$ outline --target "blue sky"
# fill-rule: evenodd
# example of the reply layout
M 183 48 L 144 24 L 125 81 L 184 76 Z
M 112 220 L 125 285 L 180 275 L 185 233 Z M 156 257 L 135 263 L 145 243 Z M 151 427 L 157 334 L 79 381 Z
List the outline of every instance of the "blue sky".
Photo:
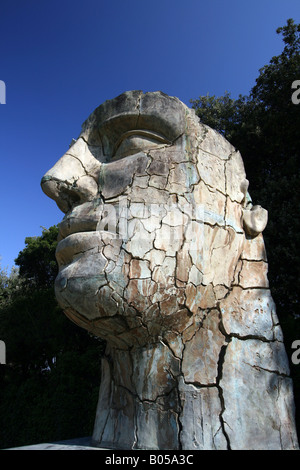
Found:
M 60 222 L 63 215 L 52 200 L 48 199 L 40 189 L 41 176 L 66 152 L 72 139 L 78 136 L 82 123 L 99 104 L 127 90 L 160 91 L 179 98 L 188 105 L 190 100 L 206 94 L 221 96 L 228 90 L 235 99 L 240 94 L 248 94 L 255 83 L 259 69 L 283 49 L 282 38 L 276 34 L 277 27 L 283 26 L 289 17 L 300 23 L 300 0 L 150 0 L 51 0 L 2 0 L 0 8 L 0 79 L 6 83 L 6 104 L 0 104 L 1 211 L 0 246 L 1 266 L 11 268 L 18 253 L 25 247 L 25 237 L 42 235 L 42 226 L 47 228 Z

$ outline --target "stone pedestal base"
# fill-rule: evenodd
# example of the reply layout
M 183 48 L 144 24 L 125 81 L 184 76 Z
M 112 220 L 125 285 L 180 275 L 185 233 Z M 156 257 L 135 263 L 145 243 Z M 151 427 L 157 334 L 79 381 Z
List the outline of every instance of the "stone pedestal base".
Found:
M 180 353 L 176 348 L 161 342 L 128 351 L 111 349 L 102 360 L 102 378 L 94 430 L 92 438 L 93 445 L 111 449 L 178 450 L 219 450 L 234 449 L 239 450 L 252 449 L 273 450 L 298 448 L 294 422 L 292 382 L 287 376 L 284 347 L 282 343 L 275 341 L 269 342 L 253 339 L 224 338 L 224 343 L 211 336 L 211 345 L 203 341 L 205 328 L 201 328 L 202 342 L 195 334 Z M 209 332 L 214 332 L 213 324 L 216 319 L 211 312 Z M 197 356 L 197 368 L 192 353 L 193 347 Z

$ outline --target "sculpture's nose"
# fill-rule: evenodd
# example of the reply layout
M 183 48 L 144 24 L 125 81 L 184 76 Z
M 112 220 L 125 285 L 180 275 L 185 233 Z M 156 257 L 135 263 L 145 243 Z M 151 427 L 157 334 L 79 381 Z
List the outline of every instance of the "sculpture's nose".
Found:
M 43 177 L 41 181 L 41 187 L 45 194 L 56 202 L 59 208 L 65 213 L 69 211 L 75 205 L 94 199 L 98 193 L 98 179 L 101 163 L 91 154 L 85 141 L 80 137 L 74 144 Z

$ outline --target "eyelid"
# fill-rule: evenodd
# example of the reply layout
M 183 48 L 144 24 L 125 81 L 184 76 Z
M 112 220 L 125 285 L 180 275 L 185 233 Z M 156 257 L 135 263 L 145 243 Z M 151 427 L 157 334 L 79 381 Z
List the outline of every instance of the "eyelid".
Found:
M 119 138 L 114 147 L 113 154 L 114 156 L 118 148 L 125 139 L 131 136 L 140 136 L 155 140 L 161 143 L 168 144 L 169 146 L 172 142 L 170 141 L 160 134 L 152 131 L 149 131 L 141 129 L 137 129 L 135 130 L 131 130 L 126 132 Z

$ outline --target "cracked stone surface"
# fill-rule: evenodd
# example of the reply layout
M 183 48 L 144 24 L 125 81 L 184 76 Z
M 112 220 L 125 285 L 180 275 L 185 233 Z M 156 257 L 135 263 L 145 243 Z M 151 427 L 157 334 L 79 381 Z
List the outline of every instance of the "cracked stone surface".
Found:
M 267 211 L 252 204 L 242 158 L 239 152 L 218 133 L 200 122 L 194 112 L 177 99 L 158 92 L 131 91 L 105 102 L 94 111 L 84 123 L 79 137 L 42 179 L 42 189 L 65 214 L 60 226 L 56 256 L 60 268 L 54 288 L 59 303 L 70 320 L 106 341 L 107 347 L 101 366 L 101 383 L 93 435 L 94 444 L 100 447 L 118 449 L 298 449 L 294 417 L 293 389 L 281 331 L 267 278 L 268 263 L 262 234 L 267 222 Z

